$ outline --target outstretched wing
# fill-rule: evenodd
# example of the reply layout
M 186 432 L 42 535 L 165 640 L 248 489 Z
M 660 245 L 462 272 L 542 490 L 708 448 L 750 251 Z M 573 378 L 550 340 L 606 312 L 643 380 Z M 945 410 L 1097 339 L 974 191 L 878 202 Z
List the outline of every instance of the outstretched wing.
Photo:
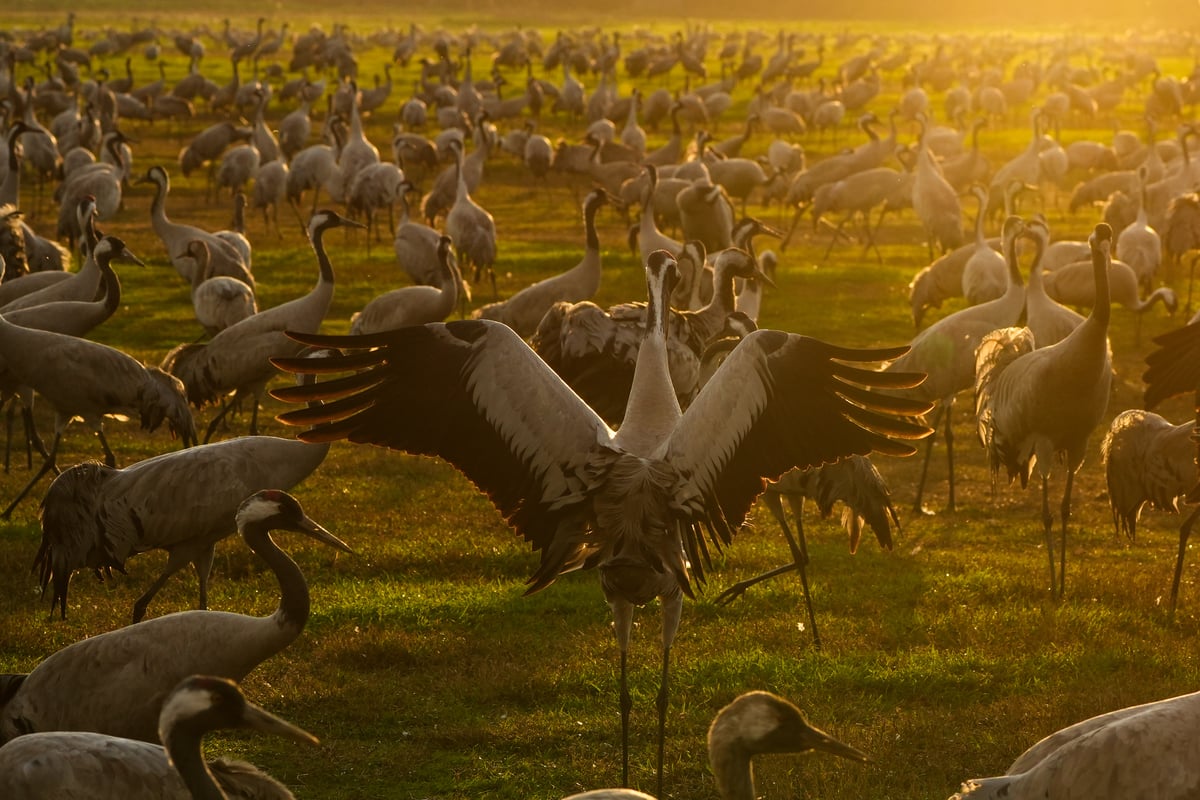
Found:
M 1153 340 L 1160 347 L 1148 355 L 1146 361 L 1148 367 L 1142 378 L 1147 385 L 1144 397 L 1145 408 L 1151 409 L 1164 400 L 1177 394 L 1200 391 L 1200 322 L 1193 322 L 1183 327 L 1163 334 Z
M 323 402 L 279 416 L 286 424 L 312 426 L 299 437 L 307 441 L 347 440 L 443 458 L 456 466 L 487 495 L 510 524 L 538 550 L 546 549 L 559 526 L 585 498 L 587 483 L 584 468 L 588 454 L 614 436 L 610 428 L 506 325 L 486 320 L 469 320 L 409 327 L 363 336 L 290 335 L 301 343 L 341 349 L 344 354 L 322 359 L 276 359 L 279 368 L 296 373 L 353 373 L 333 380 L 275 390 L 272 395 L 289 402 Z
M 884 395 L 872 390 L 909 388 L 920 383 L 924 375 L 879 372 L 850 364 L 892 360 L 907 348 L 863 350 L 841 348 L 804 336 L 762 329 L 749 335 L 734 350 L 685 413 L 668 444 L 668 459 L 689 484 L 694 499 L 710 507 L 714 496 L 727 522 L 734 527 L 740 525 L 754 500 L 763 490 L 764 478 L 775 479 L 792 467 L 807 468 L 853 454 L 876 452 L 904 456 L 916 451 L 908 441 L 928 436 L 932 429 L 902 418 L 928 412 L 928 403 Z

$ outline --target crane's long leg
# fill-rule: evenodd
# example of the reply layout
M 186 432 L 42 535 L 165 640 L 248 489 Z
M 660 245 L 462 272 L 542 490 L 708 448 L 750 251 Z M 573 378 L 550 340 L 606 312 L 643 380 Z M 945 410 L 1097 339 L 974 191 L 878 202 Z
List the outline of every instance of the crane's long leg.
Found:
M 109 445 L 105 436 L 101 425 L 97 423 L 95 431 L 103 449 L 105 456 L 105 462 L 108 467 L 115 468 L 116 464 L 115 455 Z
M 43 476 L 52 469 L 56 469 L 55 459 L 61 436 L 61 429 L 56 429 L 55 437 L 49 454 L 38 471 L 3 512 L 0 514 L 0 518 L 9 519 L 12 512 L 20 501 L 24 498 Z
M 948 498 L 947 511 L 952 512 L 956 511 L 955 494 L 955 478 L 953 445 L 954 439 L 952 420 L 953 406 L 953 396 L 945 405 L 945 413 L 942 420 L 944 428 L 944 435 L 947 448 L 948 474 Z
M 162 572 L 140 597 L 135 602 L 132 615 L 132 622 L 136 623 L 142 620 L 150 602 L 166 583 L 169 578 L 190 563 L 193 563 L 200 558 L 197 554 L 195 549 L 185 546 L 180 546 L 168 551 L 168 560 Z M 201 566 L 197 564 L 198 574 Z
M 1187 517 L 1180 529 L 1180 539 L 1170 598 L 1169 613 L 1169 618 L 1174 618 L 1188 540 L 1193 526 L 1200 515 L 1200 506 Z
M 926 452 L 923 462 L 913 507 L 914 512 L 920 514 L 926 513 L 922 505 L 923 493 L 931 457 L 934 437 L 930 436 L 927 441 Z M 937 429 L 941 422 L 946 410 L 946 404 L 939 403 L 937 411 L 931 423 L 932 428 Z
M 662 605 L 662 638 L 663 652 L 660 688 L 657 698 L 658 724 L 657 797 L 663 797 L 663 771 L 665 744 L 665 731 L 669 694 L 669 664 L 671 647 L 679 626 L 682 608 L 682 592 L 676 587 L 672 594 L 659 598 Z
M 796 495 L 788 494 L 787 499 L 796 522 L 796 536 L 784 525 L 783 530 L 793 557 L 793 562 L 799 572 L 805 601 L 812 630 L 814 649 L 822 650 L 822 645 L 817 627 L 807 574 L 807 568 L 809 561 L 802 519 L 803 511 L 803 496 L 799 496 L 798 501 Z
M 715 602 L 720 605 L 727 605 L 742 596 L 748 589 L 757 584 L 786 573 L 797 568 L 796 563 L 788 563 L 748 579 L 733 584 L 715 598 Z
M 1048 496 L 1048 476 L 1042 475 L 1042 490 L 1043 502 L 1042 517 L 1044 533 L 1049 562 L 1050 576 L 1050 587 L 1052 598 L 1054 597 L 1056 588 L 1052 530 L 1053 522 L 1049 507 Z
M 629 717 L 632 705 L 627 679 L 627 662 L 629 642 L 632 628 L 633 604 L 617 599 L 609 599 L 614 621 L 614 632 L 618 641 L 620 664 L 619 706 L 621 718 L 622 777 L 621 782 L 622 787 L 629 787 L 629 769 L 628 747 L 629 735 Z
M 196 572 L 199 585 L 199 609 L 207 610 L 208 591 L 208 583 L 215 555 L 215 544 L 211 544 L 191 560 Z
M 1059 570 L 1058 599 L 1062 600 L 1065 595 L 1065 573 L 1067 528 L 1070 516 L 1070 505 L 1073 483 L 1074 470 L 1068 466 L 1067 470 L 1066 483 L 1061 509 L 1060 569 Z
M 203 443 L 206 444 L 210 442 L 211 437 L 215 431 L 217 426 L 225 417 L 233 404 L 233 400 L 226 398 L 223 402 L 221 408 L 208 425 Z

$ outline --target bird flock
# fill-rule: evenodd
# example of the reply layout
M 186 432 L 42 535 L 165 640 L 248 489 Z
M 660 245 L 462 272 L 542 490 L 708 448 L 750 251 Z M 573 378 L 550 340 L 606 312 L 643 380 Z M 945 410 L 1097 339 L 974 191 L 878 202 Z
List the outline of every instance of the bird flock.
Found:
M 1044 547 L 1050 577 L 1029 590 L 1052 608 L 1073 602 L 1088 564 L 1073 567 L 1084 510 L 1098 505 L 1132 543 L 1147 507 L 1183 513 L 1164 619 L 1195 603 L 1188 537 L 1199 513 L 1194 422 L 1172 397 L 1200 394 L 1200 322 L 1158 317 L 1191 310 L 1194 261 L 1200 254 L 1199 75 L 1171 72 L 1190 47 L 1183 35 L 873 34 L 683 25 L 668 32 L 594 27 L 574 30 L 310 27 L 259 17 L 249 26 L 90 28 L 71 14 L 57 26 L 3 30 L 0 53 L 0 396 L 8 406 L 5 470 L 20 485 L 2 518 L 38 491 L 41 544 L 25 558 L 55 621 L 87 617 L 100 589 L 67 591 L 76 572 L 135 583 L 139 553 L 165 550 L 165 566 L 132 605 L 130 625 L 90 634 L 28 663 L 28 674 L 0 675 L 0 795 L 29 798 L 110 796 L 291 796 L 287 788 L 247 764 L 204 761 L 199 739 L 217 728 L 250 727 L 312 744 L 315 738 L 247 702 L 237 684 L 300 637 L 319 598 L 270 531 L 296 531 L 354 558 L 354 548 L 313 521 L 291 494 L 346 468 L 339 440 L 443 459 L 462 472 L 537 555 L 526 595 L 577 571 L 596 571 L 617 642 L 613 698 L 614 785 L 643 784 L 634 611 L 656 601 L 662 614 L 656 707 L 656 795 L 674 796 L 667 754 L 681 693 L 673 672 L 691 608 L 737 559 L 760 494 L 793 560 L 714 595 L 724 606 L 775 575 L 798 573 L 815 652 L 839 638 L 823 618 L 839 578 L 812 561 L 801 512 L 809 498 L 827 518 L 839 502 L 852 554 L 866 525 L 890 552 L 930 514 L 945 519 L 1010 502 L 994 532 Z M 1046 737 L 995 778 L 968 777 L 955 797 L 1194 797 L 1200 789 L 1200 703 L 1189 694 L 1105 712 Z M 706 741 L 720 797 L 755 798 L 751 755 L 821 750 L 858 762 L 871 756 L 812 727 L 791 702 L 749 684 L 722 695 Z M 267 617 L 208 608 L 213 582 L 223 582 L 235 532 L 277 580 L 279 607 Z M 197 608 L 151 616 L 150 602 L 188 564 L 199 579 Z M 152 455 L 124 464 L 127 416 L 139 420 Z M 78 418 L 97 436 L 104 463 L 66 432 Z M 804 278 L 833 270 L 844 284 L 815 299 Z M 946 446 L 945 493 L 930 478 L 935 439 Z M 17 410 L 22 418 L 26 458 L 10 458 Z M 648 797 L 630 789 L 599 789 L 572 798 Z M 380 520 L 392 512 L 383 501 L 362 500 Z M 112 332 L 157 327 L 137 342 Z

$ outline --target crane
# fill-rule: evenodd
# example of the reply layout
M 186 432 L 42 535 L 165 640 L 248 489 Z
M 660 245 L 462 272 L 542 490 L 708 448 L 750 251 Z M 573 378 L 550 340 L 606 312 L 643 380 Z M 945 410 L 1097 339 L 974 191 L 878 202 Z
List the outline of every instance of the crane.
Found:
M 1148 368 L 1142 376 L 1146 386 L 1143 403 L 1148 411 L 1167 398 L 1189 391 L 1195 392 L 1196 408 L 1200 409 L 1200 322 L 1194 321 L 1185 326 L 1161 335 L 1154 340 L 1159 347 L 1146 358 Z M 1174 613 L 1189 538 L 1193 527 L 1200 514 L 1200 509 L 1191 511 L 1181 526 L 1179 548 L 1173 582 L 1170 609 L 1171 617 Z M 1191 504 L 1200 500 L 1200 483 L 1188 490 L 1185 500 Z
M 41 505 L 42 540 L 34 565 L 44 589 L 52 584 L 51 610 L 58 605 L 65 620 L 70 578 L 77 569 L 91 569 L 101 580 L 114 569 L 124 573 L 127 558 L 152 549 L 166 549 L 169 557 L 162 573 L 134 604 L 132 622 L 141 621 L 151 600 L 171 576 L 191 562 L 199 579 L 199 609 L 207 608 L 207 585 L 217 542 L 234 532 L 234 515 L 241 502 L 252 492 L 268 488 L 290 489 L 315 471 L 327 453 L 328 445 L 311 445 L 277 437 L 245 436 L 159 455 L 119 469 L 88 461 L 62 472 L 51 485 Z
M 193 675 L 180 682 L 167 697 L 159 718 L 159 731 L 166 746 L 90 732 L 44 732 L 19 737 L 0 748 L 0 793 L 7 797 L 29 800 L 68 800 L 86 797 L 129 797 L 152 796 L 170 800 L 189 800 L 200 797 L 227 798 L 226 790 L 236 797 L 254 796 L 263 800 L 290 800 L 294 796 L 280 783 L 250 764 L 220 760 L 206 764 L 201 751 L 201 739 L 207 732 L 223 729 L 250 729 L 314 745 L 318 739 L 247 700 L 235 683 L 218 677 Z
M 1108 282 L 1112 228 L 1100 222 L 1089 239 L 1098 299 L 1088 318 L 1065 338 L 1054 345 L 1036 349 L 1028 328 L 1003 328 L 984 337 L 976 354 L 976 407 L 977 429 L 994 477 L 1003 465 L 1010 481 L 1017 477 L 1025 487 L 1035 465 L 1042 477 L 1042 519 L 1049 561 L 1052 596 L 1061 599 L 1065 586 L 1066 537 L 1074 476 L 1085 456 L 1088 438 L 1106 412 L 1112 376 L 1111 355 L 1107 336 L 1110 314 Z M 1056 589 L 1052 514 L 1049 505 L 1049 475 L 1060 459 L 1067 471 L 1061 506 L 1060 562 Z
M 1048 735 L 1016 759 L 1005 776 L 968 780 L 950 800 L 1029 800 L 1058 797 L 1087 797 L 1099 800 L 1140 797 L 1173 800 L 1193 798 L 1200 783 L 1200 739 L 1194 735 L 1200 716 L 1200 691 L 1101 714 Z
M 717 713 L 707 733 L 707 749 L 720 796 L 725 800 L 752 800 L 756 797 L 751 762 L 754 756 L 772 753 L 796 753 L 819 750 L 860 762 L 869 760 L 865 754 L 810 725 L 802 711 L 786 699 L 767 691 L 750 691 L 737 697 Z M 602 789 L 571 795 L 563 800 L 653 800 L 652 796 L 630 790 Z
M 774 478 L 793 466 L 811 466 L 857 452 L 913 453 L 909 440 L 927 435 L 928 429 L 898 417 L 928 409 L 925 403 L 881 395 L 874 388 L 911 386 L 920 376 L 863 370 L 850 364 L 896 358 L 904 348 L 853 350 L 778 331 L 756 330 L 737 347 L 684 414 L 680 410 L 667 366 L 668 299 L 678 274 L 674 257 L 665 251 L 655 251 L 645 265 L 649 301 L 644 332 L 623 422 L 616 433 L 507 326 L 483 319 L 410 327 L 362 337 L 296 335 L 298 342 L 348 349 L 345 355 L 321 359 L 275 359 L 281 369 L 305 374 L 356 371 L 344 378 L 274 391 L 284 401 L 326 400 L 324 405 L 287 412 L 280 421 L 310 427 L 299 436 L 311 442 L 344 439 L 446 458 L 486 493 L 511 526 L 542 555 L 527 591 L 541 591 L 562 573 L 583 567 L 598 568 L 603 592 L 612 610 L 620 655 L 623 783 L 628 783 L 628 695 L 626 669 L 634 608 L 659 597 L 663 605 L 663 661 L 658 702 L 660 787 L 670 653 L 682 609 L 682 597 L 693 593 L 688 567 L 702 580 L 709 537 L 715 547 L 728 543 L 763 485 L 763 476 Z
M 308 517 L 294 497 L 278 489 L 259 491 L 246 498 L 235 513 L 236 524 L 248 546 L 269 566 L 279 583 L 280 603 L 271 616 L 259 617 L 227 612 L 196 610 L 173 613 L 80 640 L 50 655 L 19 682 L 0 711 L 0 743 L 31 732 L 83 730 L 151 742 L 158 741 L 157 723 L 164 700 L 174 686 L 186 676 L 202 673 L 240 681 L 263 661 L 286 648 L 304 629 L 311 609 L 307 585 L 296 563 L 271 539 L 270 530 L 291 530 L 346 552 L 352 552 L 346 544 Z

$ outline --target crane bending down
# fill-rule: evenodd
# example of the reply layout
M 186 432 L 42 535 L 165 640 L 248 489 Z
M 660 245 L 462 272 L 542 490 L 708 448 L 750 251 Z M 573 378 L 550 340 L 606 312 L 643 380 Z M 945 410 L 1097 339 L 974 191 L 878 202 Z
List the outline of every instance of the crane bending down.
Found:
M 0 795 L 27 800 L 66 800 L 102 797 L 155 797 L 164 800 L 187 800 L 201 798 L 250 797 L 280 800 L 294 797 L 284 786 L 252 765 L 220 759 L 206 764 L 200 747 L 203 734 L 217 729 L 250 729 L 316 745 L 318 739 L 248 701 L 235 683 L 218 677 L 194 675 L 183 680 L 168 696 L 159 718 L 159 733 L 166 746 L 90 732 L 44 732 L 19 737 L 0 749 Z
M 1200 738 L 1194 734 L 1200 722 L 1200 692 L 1125 708 L 1095 716 L 1047 736 L 1017 758 L 1004 776 L 970 780 L 950 800 L 1041 800 L 1045 798 L 1086 797 L 1095 800 L 1116 800 L 1135 797 L 1162 800 L 1191 800 L 1200 790 Z
M 127 557 L 155 549 L 165 549 L 169 554 L 162 572 L 134 604 L 132 622 L 141 621 L 152 599 L 172 575 L 191 563 L 199 580 L 199 609 L 207 609 L 207 587 L 217 542 L 235 531 L 235 512 L 248 495 L 267 488 L 290 489 L 314 471 L 328 453 L 328 445 L 314 445 L 271 436 L 244 436 L 155 456 L 119 470 L 89 461 L 72 467 L 55 478 L 41 504 L 42 541 L 34 563 L 44 589 L 52 583 L 51 614 L 56 604 L 65 620 L 69 583 L 75 570 L 89 568 L 101 580 L 114 569 L 124 573 Z
M 1158 348 L 1146 357 L 1148 368 L 1142 377 L 1146 385 L 1144 400 L 1146 409 L 1151 409 L 1167 398 L 1189 391 L 1195 392 L 1197 415 L 1200 419 L 1200 322 L 1194 322 L 1155 338 Z M 1188 542 L 1192 529 L 1200 515 L 1200 506 L 1187 516 L 1180 529 L 1180 540 L 1172 591 L 1170 612 L 1173 617 Z M 1200 503 L 1200 483 L 1195 483 L 1186 495 L 1185 502 Z
M 1139 409 L 1129 409 L 1115 417 L 1102 443 L 1101 451 L 1106 470 L 1106 479 L 1114 526 L 1124 531 L 1131 541 L 1136 538 L 1136 526 L 1142 510 L 1147 503 L 1164 510 L 1177 513 L 1180 498 L 1185 498 L 1196 480 L 1195 420 L 1175 425 L 1155 413 Z M 1188 537 L 1199 512 L 1193 511 L 1181 527 L 1181 538 L 1169 603 L 1169 615 L 1174 617 Z
M 1066 534 L 1070 514 L 1073 479 L 1084 458 L 1088 439 L 1107 409 L 1112 373 L 1107 333 L 1110 314 L 1107 279 L 1113 230 L 1105 223 L 1099 223 L 1089 240 L 1097 289 L 1097 302 L 1088 318 L 1065 338 L 1053 345 L 1037 349 L 1028 328 L 1003 328 L 985 336 L 977 351 L 976 402 L 977 430 L 988 456 L 993 476 L 1004 466 L 1010 481 L 1019 477 L 1024 488 L 1035 465 L 1042 478 L 1042 519 L 1050 570 L 1051 595 L 1061 600 L 1065 588 Z M 1061 507 L 1060 563 L 1056 589 L 1052 531 L 1053 519 L 1049 506 L 1048 483 L 1050 473 L 1060 458 L 1067 471 Z
M 658 781 L 661 788 L 669 655 L 685 595 L 692 596 L 689 565 L 702 581 L 709 539 L 718 548 L 730 542 L 767 477 L 774 478 L 794 466 L 812 466 L 854 453 L 881 452 L 907 456 L 916 450 L 908 441 L 928 434 L 928 429 L 902 417 L 929 409 L 926 403 L 881 395 L 874 389 L 918 384 L 920 375 L 877 372 L 849 364 L 895 359 L 905 348 L 854 350 L 779 331 L 757 330 L 737 347 L 684 414 L 680 411 L 667 366 L 668 298 L 678 275 L 674 256 L 657 250 L 646 263 L 649 301 L 646 326 L 623 423 L 616 433 L 507 326 L 486 320 L 432 324 L 359 337 L 296 335 L 296 340 L 349 349 L 347 355 L 319 360 L 275 359 L 280 368 L 299 373 L 356 372 L 345 377 L 274 392 L 279 400 L 327 403 L 281 415 L 284 423 L 313 426 L 299 437 L 312 442 L 342 439 L 446 458 L 486 493 L 511 526 L 541 553 L 541 562 L 529 582 L 530 594 L 551 584 L 561 574 L 579 568 L 599 568 L 601 587 L 613 613 L 620 654 L 623 782 L 628 784 L 628 718 L 631 701 L 625 681 L 633 608 L 659 597 L 663 605 L 662 683 L 658 697 Z
M 16 678 L 0 711 L 0 743 L 22 735 L 42 731 L 83 730 L 151 742 L 158 741 L 157 724 L 162 703 L 173 687 L 188 674 L 203 673 L 240 681 L 260 663 L 286 648 L 303 631 L 310 613 L 309 589 L 297 564 L 271 539 L 271 530 L 297 531 L 349 554 L 350 548 L 306 515 L 296 499 L 280 490 L 265 490 L 248 496 L 236 512 L 236 523 L 246 542 L 277 576 L 280 595 L 279 605 L 271 615 L 263 617 L 216 611 L 183 611 L 144 621 L 78 641 L 50 655 L 21 680 Z

